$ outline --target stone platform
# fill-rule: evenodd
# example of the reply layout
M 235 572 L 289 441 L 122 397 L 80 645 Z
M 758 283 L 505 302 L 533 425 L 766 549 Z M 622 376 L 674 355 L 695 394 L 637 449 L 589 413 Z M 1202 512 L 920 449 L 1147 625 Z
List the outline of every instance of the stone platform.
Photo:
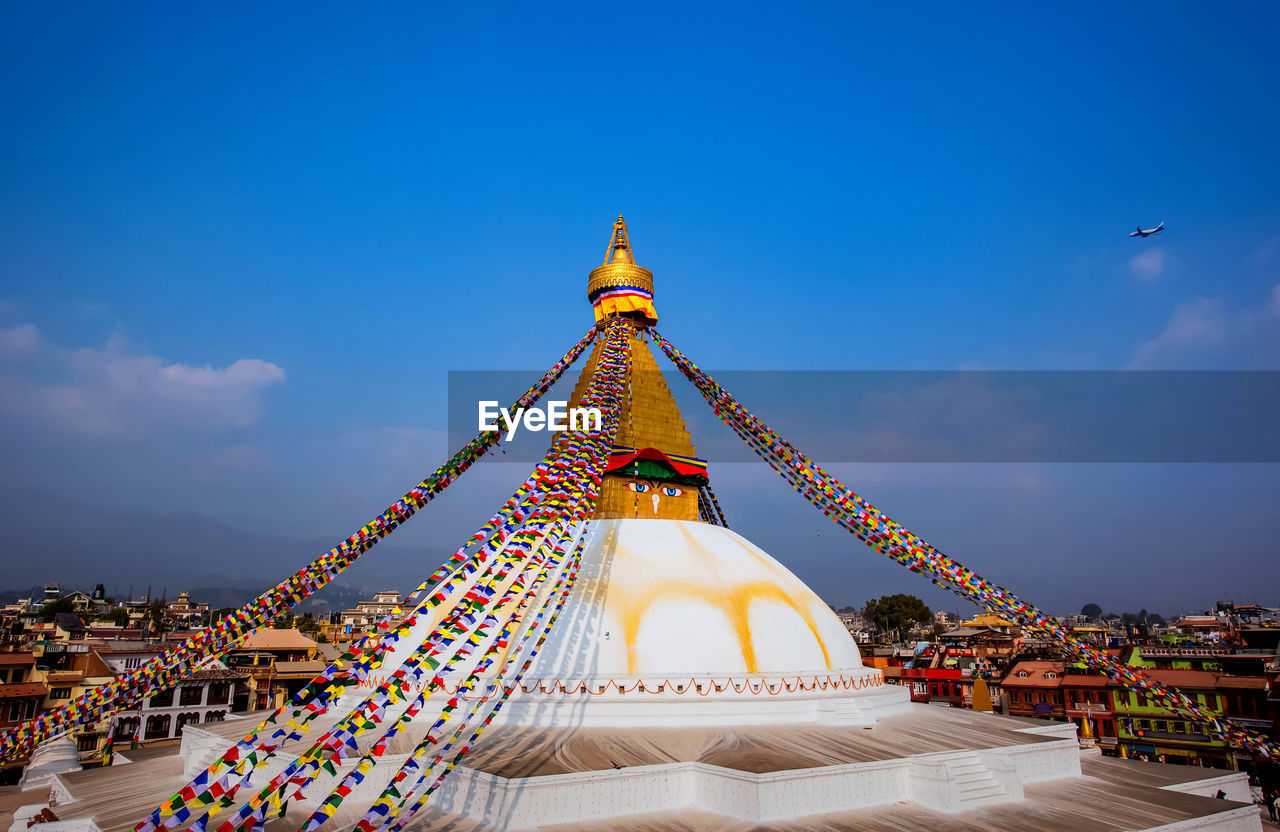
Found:
M 683 832 L 744 832 L 769 829 L 840 832 L 930 829 L 939 832 L 1013 829 L 1049 832 L 1156 830 L 1160 832 L 1261 832 L 1244 775 L 1224 771 L 1103 758 L 1078 748 L 1073 726 L 915 704 L 866 727 L 817 724 L 659 729 L 493 727 L 410 828 L 444 832 L 546 830 L 561 832 L 667 830 Z M 247 719 L 189 729 L 180 752 L 104 769 L 57 776 L 52 795 L 60 823 L 37 825 L 34 832 L 122 832 L 180 787 L 212 754 L 252 727 Z M 410 750 L 399 746 L 384 757 L 334 818 L 336 830 L 351 825 Z M 292 807 L 279 829 L 296 829 L 315 806 L 307 801 Z M 262 777 L 263 781 L 303 748 L 292 744 Z M 323 798 L 332 777 L 307 790 Z M 1222 788 L 1229 800 L 1211 797 Z

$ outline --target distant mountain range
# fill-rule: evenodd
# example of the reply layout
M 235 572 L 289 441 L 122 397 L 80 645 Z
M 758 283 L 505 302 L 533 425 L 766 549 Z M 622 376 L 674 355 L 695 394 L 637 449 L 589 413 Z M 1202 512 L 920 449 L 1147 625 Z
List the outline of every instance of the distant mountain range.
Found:
M 63 496 L 0 488 L 0 586 L 19 588 L 0 591 L 0 604 L 31 596 L 31 587 L 53 582 L 88 591 L 101 582 L 111 597 L 145 597 L 149 586 L 152 598 L 174 598 L 182 590 L 190 592 L 193 600 L 209 602 L 213 607 L 239 606 L 328 549 L 333 541 L 291 539 L 238 529 L 198 514 L 162 514 L 103 507 Z M 423 563 L 440 562 L 448 555 L 382 542 L 353 568 L 359 584 L 336 582 L 300 604 L 299 611 L 343 609 L 379 590 L 405 591 L 422 580 Z

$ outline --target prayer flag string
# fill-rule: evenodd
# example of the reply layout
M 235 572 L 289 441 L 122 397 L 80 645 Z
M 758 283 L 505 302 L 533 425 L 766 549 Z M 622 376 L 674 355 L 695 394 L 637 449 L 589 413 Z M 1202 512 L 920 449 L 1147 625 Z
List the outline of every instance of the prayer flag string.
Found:
M 988 581 L 911 533 L 835 478 L 771 430 L 655 330 L 650 329 L 655 341 L 705 398 L 719 418 L 734 431 L 802 495 L 826 515 L 875 550 L 889 556 L 912 571 L 926 575 L 935 584 L 994 612 L 1016 620 L 1024 627 L 1060 642 L 1070 654 L 1124 687 L 1136 691 L 1179 716 L 1204 724 L 1212 735 L 1262 757 L 1280 760 L 1280 748 L 1272 741 L 1213 712 L 1177 690 L 1169 688 L 1075 636 L 1051 616 L 1020 599 L 1006 589 Z
M 208 660 L 219 657 L 251 630 L 264 625 L 326 585 L 378 542 L 433 499 L 497 443 L 498 432 L 481 432 L 443 465 L 379 515 L 336 546 L 266 592 L 165 653 L 159 654 L 139 667 L 87 692 L 65 705 L 11 729 L 0 738 L 0 761 L 16 759 L 43 741 L 97 721 L 115 711 L 129 708 L 140 700 L 171 687 L 192 670 Z M 512 407 L 528 407 L 537 401 L 578 358 L 597 333 L 594 327 L 527 391 Z

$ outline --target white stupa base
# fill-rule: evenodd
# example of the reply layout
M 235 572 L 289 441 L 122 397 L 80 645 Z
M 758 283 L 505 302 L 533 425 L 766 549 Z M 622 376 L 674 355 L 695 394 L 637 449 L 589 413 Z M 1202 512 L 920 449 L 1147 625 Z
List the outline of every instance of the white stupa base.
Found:
M 948 813 L 1023 799 L 1023 785 L 1082 774 L 1072 725 L 1030 732 L 1061 738 L 1054 741 L 1000 748 L 915 755 L 897 759 L 757 774 L 693 761 L 537 777 L 508 779 L 463 768 L 438 792 L 436 809 L 483 823 L 485 827 L 514 832 L 556 824 L 594 824 L 626 816 L 678 809 L 684 812 L 703 812 L 753 824 L 831 814 L 905 802 Z
M 1245 774 L 1103 758 L 1094 750 L 1081 753 L 1070 723 L 1030 726 L 1026 721 L 924 705 L 910 705 L 872 729 L 796 724 L 789 727 L 648 729 L 493 727 L 462 766 L 454 771 L 409 829 L 428 831 L 518 832 L 549 827 L 568 832 L 620 832 L 642 828 L 714 828 L 738 832 L 781 825 L 786 828 L 862 829 L 864 820 L 884 820 L 886 828 L 952 830 L 1011 828 L 1071 832 L 1087 828 L 1112 828 L 1116 807 L 1123 807 L 1125 829 L 1164 832 L 1261 832 L 1257 811 L 1249 802 Z M 35 832 L 116 832 L 126 829 L 181 785 L 245 729 L 222 723 L 205 727 L 188 726 L 179 753 L 132 764 L 55 776 L 54 805 L 61 822 L 38 825 Z M 407 758 L 407 747 L 385 754 L 335 813 L 330 829 L 350 829 Z M 324 773 L 306 790 L 308 798 L 292 801 L 283 828 L 298 828 L 355 763 L 351 757 L 332 775 Z M 263 786 L 306 746 L 298 742 L 254 775 L 253 786 Z M 25 823 L 44 804 L 20 809 Z M 1228 799 L 1212 799 L 1220 788 Z
M 637 828 L 638 818 L 665 813 L 669 817 L 713 817 L 730 829 L 814 820 L 815 826 L 844 828 L 842 824 L 817 821 L 866 810 L 920 813 L 934 825 L 910 828 L 952 829 L 942 818 L 959 813 L 992 810 L 991 818 L 1017 818 L 1021 828 L 1035 828 L 1037 813 L 1050 808 L 1060 813 L 1071 798 L 1047 799 L 1045 785 L 1111 788 L 1095 778 L 1110 772 L 1084 772 L 1074 726 L 1066 722 L 1026 727 L 1026 722 L 910 703 L 883 727 L 851 735 L 846 728 L 809 729 L 842 746 L 865 744 L 884 757 L 865 761 L 759 771 L 689 760 L 543 773 L 531 768 L 531 776 L 504 776 L 503 765 L 518 765 L 530 728 L 493 726 L 495 744 L 516 743 L 515 757 L 481 752 L 474 765 L 458 767 L 433 796 L 430 808 L 409 828 L 427 830 L 474 829 L 497 832 L 522 832 L 552 826 L 577 830 Z M 1132 828 L 1176 832 L 1260 832 L 1256 813 L 1247 803 L 1247 779 L 1240 773 L 1223 772 L 1209 780 L 1162 785 L 1164 791 L 1203 796 L 1203 814 L 1171 823 L 1161 807 L 1166 800 L 1150 789 L 1147 808 L 1133 808 Z M 349 828 L 379 795 L 407 755 L 388 753 L 352 792 L 333 819 L 335 829 Z M 298 801 L 287 822 L 299 824 L 348 770 L 350 763 L 333 776 L 324 775 L 307 791 L 317 799 Z M 911 754 L 920 730 L 947 737 L 951 749 Z M 555 729 L 564 740 L 587 733 L 608 745 L 613 732 L 586 727 Z M 264 782 L 286 765 L 287 757 L 274 762 L 254 780 Z M 1107 811 L 1105 806 L 1079 806 L 1082 818 Z M 1167 766 L 1146 765 L 1178 774 L 1208 774 Z M 626 747 L 636 733 L 625 728 L 616 740 Z M 1229 803 L 1210 799 L 1219 787 L 1228 793 Z M 184 755 L 201 744 L 184 740 Z M 1127 761 L 1113 760 L 1108 765 L 1124 767 Z
M 28 791 L 45 788 L 54 784 L 56 775 L 81 770 L 76 742 L 69 737 L 63 736 L 40 744 L 32 754 L 19 782 L 19 788 L 23 791 Z
M 880 670 L 861 667 L 846 671 L 826 671 L 810 675 L 684 678 L 679 683 L 668 680 L 579 680 L 547 689 L 520 690 L 513 694 L 494 721 L 494 725 L 529 726 L 640 728 L 669 728 L 740 725 L 745 726 L 803 724 L 872 726 L 879 717 L 900 712 L 910 704 L 908 689 L 884 684 Z

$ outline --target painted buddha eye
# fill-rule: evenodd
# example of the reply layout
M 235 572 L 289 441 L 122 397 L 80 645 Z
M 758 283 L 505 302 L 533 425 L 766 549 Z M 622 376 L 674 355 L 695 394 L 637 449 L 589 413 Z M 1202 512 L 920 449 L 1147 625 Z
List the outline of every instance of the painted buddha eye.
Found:
M 684 493 L 682 488 L 668 486 L 664 486 L 662 489 L 663 494 L 670 497 L 675 497 L 680 496 Z
M 648 483 L 636 482 L 628 482 L 628 488 L 634 492 L 643 493 L 650 491 L 651 487 Z

